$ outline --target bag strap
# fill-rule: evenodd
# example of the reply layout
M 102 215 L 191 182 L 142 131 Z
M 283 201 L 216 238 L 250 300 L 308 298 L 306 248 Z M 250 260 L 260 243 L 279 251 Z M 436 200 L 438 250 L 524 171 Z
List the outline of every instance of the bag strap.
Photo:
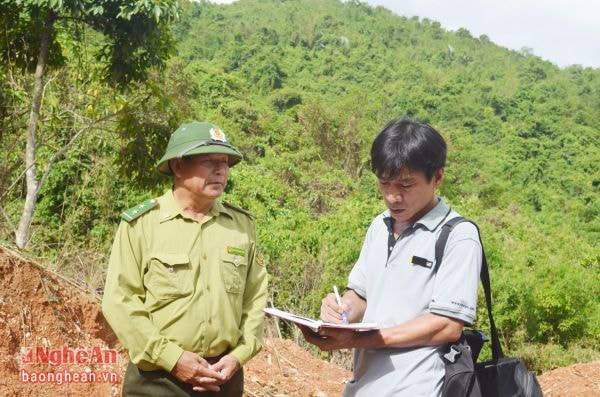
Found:
M 458 224 L 464 222 L 468 222 L 472 224 L 476 227 L 482 248 L 482 265 L 480 275 L 481 282 L 483 286 L 490 325 L 491 334 L 492 354 L 494 360 L 504 357 L 497 329 L 494 321 L 492 312 L 491 289 L 488 265 L 483 245 L 479 228 L 476 223 L 463 217 L 459 216 L 449 220 L 443 225 L 435 246 L 435 265 L 434 272 L 437 272 L 441 264 L 446 244 L 452 229 Z
M 449 220 L 445 223 L 442 226 L 440 234 L 436 242 L 435 249 L 435 266 L 434 271 L 436 274 L 442 261 L 445 248 L 447 241 L 449 237 L 450 233 L 456 224 L 464 222 L 469 220 L 461 216 L 459 216 Z

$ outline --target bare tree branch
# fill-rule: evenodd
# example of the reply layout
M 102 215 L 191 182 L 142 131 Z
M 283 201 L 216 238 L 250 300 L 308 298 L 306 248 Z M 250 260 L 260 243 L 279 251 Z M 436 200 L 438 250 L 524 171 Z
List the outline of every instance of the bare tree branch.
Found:
M 30 167 L 25 168 L 22 172 L 11 185 L 11 186 L 8 187 L 0 197 L 0 203 L 2 200 L 14 187 L 22 178 L 26 173 L 28 170 L 32 165 L 28 166 Z
M 48 78 L 42 90 L 42 98 L 41 103 L 42 105 L 44 101 L 42 100 L 44 99 L 46 90 L 48 86 L 54 79 L 55 78 L 49 77 Z
M 68 143 L 55 153 L 48 163 L 44 172 L 38 184 L 36 193 L 39 193 L 45 182 L 51 170 L 54 163 L 70 148 L 83 133 L 97 126 L 97 125 L 109 120 L 115 117 L 123 111 L 117 111 L 94 121 L 88 125 L 80 129 L 76 134 L 72 136 Z

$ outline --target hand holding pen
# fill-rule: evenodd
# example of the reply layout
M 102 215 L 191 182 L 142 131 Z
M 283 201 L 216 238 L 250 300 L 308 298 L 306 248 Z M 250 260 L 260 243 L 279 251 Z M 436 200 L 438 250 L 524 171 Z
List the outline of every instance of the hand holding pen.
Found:
M 338 291 L 337 286 L 333 285 L 334 292 L 338 306 L 342 309 L 342 319 L 344 324 L 348 324 L 348 320 L 346 311 L 344 310 L 343 309 L 341 298 Z

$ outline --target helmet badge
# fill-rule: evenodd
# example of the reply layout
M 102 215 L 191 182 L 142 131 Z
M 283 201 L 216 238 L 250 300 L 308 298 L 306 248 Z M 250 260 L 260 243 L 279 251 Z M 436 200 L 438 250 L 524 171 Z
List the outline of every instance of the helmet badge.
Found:
M 210 129 L 210 135 L 213 140 L 224 142 L 227 142 L 224 132 L 220 129 L 214 127 Z

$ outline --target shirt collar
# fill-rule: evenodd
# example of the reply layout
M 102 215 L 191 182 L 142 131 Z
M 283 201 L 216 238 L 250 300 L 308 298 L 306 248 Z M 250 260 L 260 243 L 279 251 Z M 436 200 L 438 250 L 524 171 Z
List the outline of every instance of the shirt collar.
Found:
M 431 231 L 435 230 L 440 224 L 444 222 L 451 210 L 451 208 L 445 203 L 441 197 L 438 197 L 438 202 L 436 206 L 418 220 L 411 226 L 414 228 L 418 225 L 421 225 Z M 383 214 L 383 220 L 389 230 L 393 225 L 393 221 L 390 214 L 389 210 L 386 210 Z
M 233 216 L 232 209 L 228 208 L 229 207 L 224 206 L 220 200 L 215 200 L 215 201 L 212 206 L 210 211 L 211 215 L 216 216 L 220 214 L 224 214 L 228 216 L 233 219 Z
M 171 189 L 169 189 L 159 198 L 160 206 L 160 223 L 176 218 L 179 215 L 186 217 L 183 212 L 183 210 L 175 198 Z M 207 215 L 210 217 L 214 217 L 218 216 L 222 213 L 232 218 L 231 210 L 226 207 L 217 199 L 213 203 Z
M 414 224 L 420 224 L 427 228 L 428 230 L 432 231 L 436 229 L 440 224 L 444 222 L 450 212 L 451 208 L 445 203 L 441 197 L 438 197 L 438 202 L 436 206 Z

